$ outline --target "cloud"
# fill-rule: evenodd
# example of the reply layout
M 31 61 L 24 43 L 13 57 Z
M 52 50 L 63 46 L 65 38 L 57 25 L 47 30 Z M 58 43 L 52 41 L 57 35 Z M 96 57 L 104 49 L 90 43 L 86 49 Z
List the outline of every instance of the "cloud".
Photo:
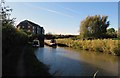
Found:
M 31 7 L 36 8 L 49 12 L 57 14 L 68 17 L 74 17 L 71 15 L 69 15 L 55 10 L 52 10 L 50 9 L 37 6 L 34 6 L 30 4 L 28 4 L 22 3 L 25 5 Z
M 70 8 L 64 8 L 72 12 L 79 14 L 80 13 Z
M 72 12 L 77 14 L 81 14 L 79 12 L 67 7 L 59 6 L 61 5 L 55 5 L 61 7 L 62 8 Z

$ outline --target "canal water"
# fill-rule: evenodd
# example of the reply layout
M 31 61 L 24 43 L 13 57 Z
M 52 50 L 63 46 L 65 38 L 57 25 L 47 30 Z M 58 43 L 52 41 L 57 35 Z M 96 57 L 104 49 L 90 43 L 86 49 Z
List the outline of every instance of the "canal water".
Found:
M 119 63 L 118 62 L 120 61 L 120 57 L 113 56 L 111 55 L 107 55 L 100 53 L 95 53 L 86 51 L 70 49 L 71 48 L 63 48 L 59 47 L 55 48 L 45 46 L 44 48 L 40 48 L 36 49 L 35 56 L 36 54 L 37 59 L 50 67 L 49 71 L 50 73 L 55 75 L 56 76 L 93 76 L 97 71 L 97 76 L 117 76 L 118 74 L 118 67 Z

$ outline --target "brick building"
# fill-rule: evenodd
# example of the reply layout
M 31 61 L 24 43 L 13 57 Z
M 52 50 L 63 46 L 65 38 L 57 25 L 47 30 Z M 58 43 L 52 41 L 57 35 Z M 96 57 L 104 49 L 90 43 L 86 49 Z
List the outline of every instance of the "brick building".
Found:
M 25 20 L 21 22 L 17 25 L 18 30 L 19 29 L 20 29 L 28 31 L 32 33 L 33 34 L 44 34 L 45 31 L 43 27 L 39 26 L 39 25 L 27 20 Z

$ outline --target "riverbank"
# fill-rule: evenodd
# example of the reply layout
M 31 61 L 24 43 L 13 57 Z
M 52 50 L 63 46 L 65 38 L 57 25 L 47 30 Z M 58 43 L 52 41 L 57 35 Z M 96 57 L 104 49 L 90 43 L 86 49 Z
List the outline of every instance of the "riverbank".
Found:
M 101 39 L 93 40 L 73 40 L 69 38 L 65 38 L 67 39 L 57 39 L 57 43 L 59 44 L 63 44 L 67 46 L 72 48 L 84 50 L 96 52 L 99 52 L 107 54 L 118 55 L 116 56 L 120 55 L 120 50 L 119 46 L 120 48 L 120 44 L 119 40 L 105 39 L 103 39 L 99 40 Z
M 26 72 L 27 76 L 33 77 L 46 76 L 49 78 L 53 77 L 49 74 L 48 70 L 50 69 L 46 66 L 46 65 L 39 61 L 38 60 L 35 55 L 34 52 L 34 51 L 37 49 L 32 47 L 32 46 L 27 46 L 25 50 L 25 55 L 24 56 L 25 60 L 25 64 L 27 72 L 27 74 Z
M 20 55 L 24 47 L 22 46 L 14 46 L 14 48 L 12 48 L 13 46 L 11 48 L 7 48 L 7 49 L 2 51 L 2 76 L 3 78 L 6 77 L 4 78 L 11 76 L 17 76 L 17 71 L 16 73 L 17 68 L 17 64 L 20 57 Z M 9 53 L 7 54 L 4 53 Z
M 9 49 L 9 53 L 8 55 L 4 55 L 3 54 L 2 59 L 3 57 L 2 62 L 3 60 L 2 65 L 2 73 L 3 71 L 2 76 L 3 78 L 10 77 L 18 77 L 20 76 L 25 77 L 23 76 L 28 77 L 30 76 L 31 77 L 35 77 L 46 76 L 50 78 L 52 77 L 49 73 L 48 71 L 49 69 L 46 65 L 38 61 L 34 54 L 34 50 L 36 49 L 32 48 L 32 46 L 28 45 L 26 46 L 17 46 L 13 48 L 10 50 Z

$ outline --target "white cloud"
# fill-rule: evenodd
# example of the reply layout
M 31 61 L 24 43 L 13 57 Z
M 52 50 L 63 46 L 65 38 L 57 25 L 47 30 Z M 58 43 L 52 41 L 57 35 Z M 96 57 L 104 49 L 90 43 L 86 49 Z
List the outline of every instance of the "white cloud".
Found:
M 64 16 L 70 17 L 74 17 L 72 16 L 67 14 L 57 11 L 46 8 L 41 7 L 37 6 L 34 6 L 30 4 L 25 4 L 24 2 L 24 5 L 35 8 L 39 9 L 50 12 Z
M 55 5 L 61 7 L 62 8 L 72 12 L 77 14 L 81 14 L 79 12 L 67 7 L 59 6 L 61 5 Z

